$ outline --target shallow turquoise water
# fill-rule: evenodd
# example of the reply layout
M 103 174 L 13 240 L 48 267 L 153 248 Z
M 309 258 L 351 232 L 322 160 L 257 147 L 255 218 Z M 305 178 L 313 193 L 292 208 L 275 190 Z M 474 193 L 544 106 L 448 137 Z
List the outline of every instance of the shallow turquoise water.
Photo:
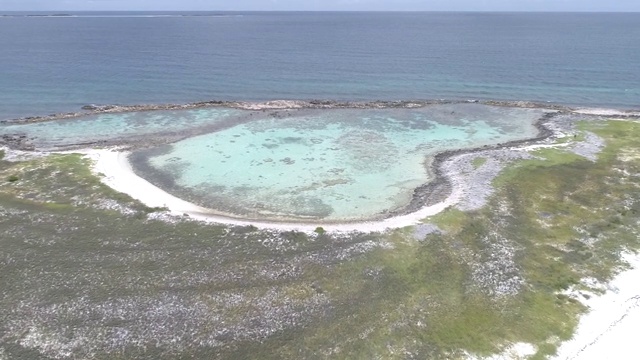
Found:
M 233 215 L 258 219 L 316 219 L 334 221 L 370 218 L 408 204 L 414 189 L 430 180 L 426 164 L 429 156 L 446 149 L 473 147 L 535 136 L 537 131 L 532 124 L 543 113 L 539 110 L 503 108 L 471 104 L 435 106 L 421 109 L 350 110 L 308 111 L 284 118 L 263 117 L 219 132 L 198 136 L 177 142 L 161 155 L 150 155 L 147 161 L 160 175 L 173 182 L 172 191 L 202 205 Z
M 245 112 L 233 109 L 208 108 L 204 109 L 169 111 L 155 111 L 91 115 L 85 117 L 36 123 L 5 125 L 0 125 L 0 134 L 22 134 L 34 139 L 30 141 L 39 148 L 45 148 L 62 147 L 77 144 L 141 137 L 146 135 L 171 134 L 191 131 L 209 126 L 213 126 L 232 117 L 237 117 Z

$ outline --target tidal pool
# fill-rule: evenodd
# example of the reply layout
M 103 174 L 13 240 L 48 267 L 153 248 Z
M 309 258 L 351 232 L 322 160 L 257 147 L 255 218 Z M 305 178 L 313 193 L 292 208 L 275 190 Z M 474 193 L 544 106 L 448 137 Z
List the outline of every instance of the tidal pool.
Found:
M 27 136 L 32 144 L 41 149 L 63 148 L 76 145 L 104 142 L 108 144 L 115 140 L 130 141 L 152 135 L 188 134 L 196 131 L 203 132 L 207 129 L 220 124 L 227 120 L 241 118 L 246 112 L 234 109 L 218 108 L 206 108 L 208 109 L 147 111 L 140 112 L 99 114 L 75 118 L 34 123 L 14 124 L 6 124 L 0 125 L 0 133 L 5 134 L 17 134 Z
M 306 220 L 336 222 L 379 218 L 408 204 L 415 188 L 432 180 L 429 167 L 430 157 L 442 150 L 476 147 L 532 137 L 538 133 L 533 123 L 544 114 L 543 110 L 496 107 L 474 104 L 454 104 L 412 109 L 347 109 L 284 111 L 276 114 L 260 113 L 253 120 L 215 132 L 193 137 L 168 145 L 134 152 L 132 159 L 137 173 L 172 193 L 225 215 L 258 220 Z

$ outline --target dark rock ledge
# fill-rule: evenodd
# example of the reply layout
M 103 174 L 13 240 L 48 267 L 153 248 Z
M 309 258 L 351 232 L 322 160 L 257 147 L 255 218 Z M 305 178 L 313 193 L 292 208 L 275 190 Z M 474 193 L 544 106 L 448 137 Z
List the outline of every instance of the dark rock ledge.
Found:
M 0 123 L 19 123 L 40 122 L 74 118 L 96 114 L 136 112 L 162 110 L 183 110 L 207 108 L 230 108 L 246 110 L 275 110 L 298 109 L 379 109 L 402 108 L 418 108 L 432 105 L 474 103 L 496 106 L 526 108 L 537 108 L 564 111 L 570 111 L 574 109 L 562 105 L 521 101 L 500 101 L 460 100 L 416 100 L 353 102 L 347 101 L 319 100 L 281 100 L 261 102 L 249 102 L 212 100 L 183 104 L 150 104 L 128 105 L 85 105 L 80 109 L 83 111 L 53 114 L 42 116 L 32 116 L 9 120 L 2 120 Z

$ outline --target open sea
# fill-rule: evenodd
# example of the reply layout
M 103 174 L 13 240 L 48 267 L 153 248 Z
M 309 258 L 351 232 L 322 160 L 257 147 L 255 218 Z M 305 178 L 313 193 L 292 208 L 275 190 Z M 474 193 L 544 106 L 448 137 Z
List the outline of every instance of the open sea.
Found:
M 25 16 L 30 14 L 10 13 L 0 17 L 0 119 L 74 111 L 87 104 L 181 103 L 208 100 L 326 99 L 339 100 L 466 99 L 526 100 L 584 106 L 631 108 L 640 107 L 640 14 L 536 13 L 268 13 L 160 13 L 73 13 L 68 16 Z

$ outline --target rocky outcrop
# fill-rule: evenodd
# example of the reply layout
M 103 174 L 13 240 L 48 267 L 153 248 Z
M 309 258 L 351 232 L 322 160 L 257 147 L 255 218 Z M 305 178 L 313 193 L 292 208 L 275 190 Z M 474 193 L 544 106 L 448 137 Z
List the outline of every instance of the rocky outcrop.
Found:
M 127 105 L 103 105 L 89 104 L 82 107 L 82 111 L 52 114 L 44 116 L 33 116 L 0 121 L 0 123 L 14 123 L 39 122 L 73 118 L 95 114 L 108 113 L 119 113 L 161 110 L 180 110 L 218 107 L 248 110 L 275 110 L 298 109 L 380 109 L 403 108 L 418 108 L 432 105 L 474 103 L 494 106 L 545 109 L 561 111 L 574 111 L 574 109 L 562 105 L 546 103 L 539 103 L 524 101 L 517 101 L 445 100 L 410 100 L 384 101 L 380 100 L 359 102 L 327 100 L 279 100 L 260 102 L 226 101 L 215 100 L 181 104 L 149 104 Z M 633 116 L 637 112 L 629 111 L 629 116 Z M 621 112 L 620 116 L 625 116 L 626 112 Z
M 32 139 L 29 139 L 26 135 L 22 134 L 4 134 L 0 136 L 0 146 L 6 146 L 13 149 L 20 150 L 28 151 L 35 150 L 35 146 L 31 142 Z

